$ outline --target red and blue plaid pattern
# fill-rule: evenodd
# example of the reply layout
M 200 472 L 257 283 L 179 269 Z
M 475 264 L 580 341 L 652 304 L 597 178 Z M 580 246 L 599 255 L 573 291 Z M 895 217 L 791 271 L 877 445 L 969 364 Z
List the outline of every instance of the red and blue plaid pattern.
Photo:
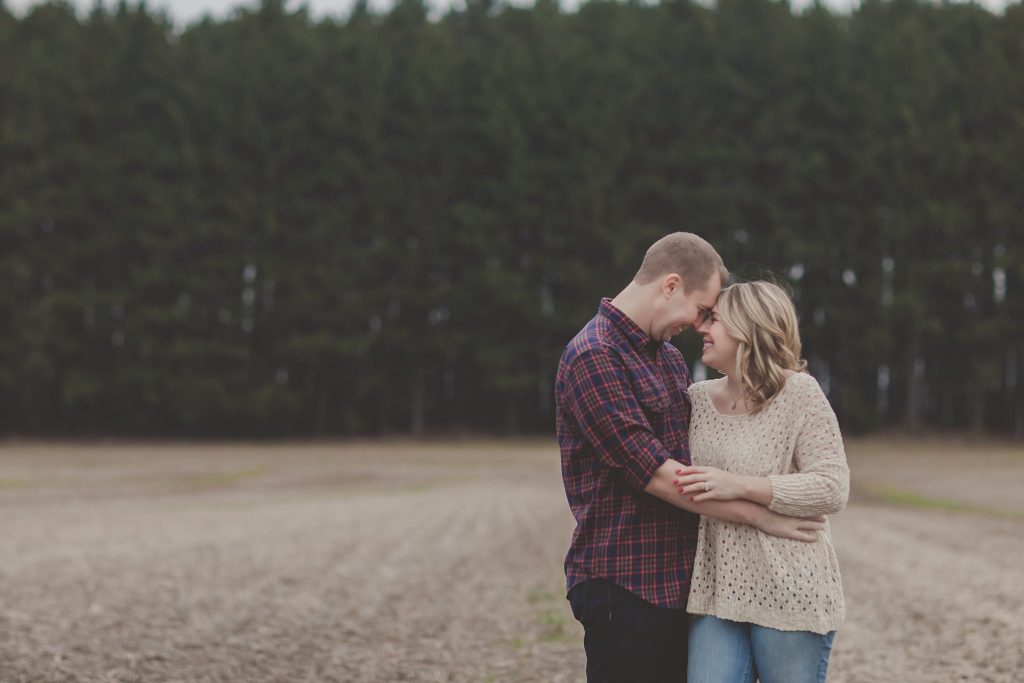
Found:
M 577 524 L 565 562 L 568 590 L 586 579 L 601 578 L 619 585 L 652 604 L 663 607 L 684 608 L 697 543 L 698 517 L 643 492 L 655 471 L 667 458 L 690 464 L 688 444 L 690 373 L 680 352 L 671 344 L 653 341 L 635 323 L 604 298 L 596 315 L 566 347 L 556 377 L 556 418 L 564 485 L 568 501 Z

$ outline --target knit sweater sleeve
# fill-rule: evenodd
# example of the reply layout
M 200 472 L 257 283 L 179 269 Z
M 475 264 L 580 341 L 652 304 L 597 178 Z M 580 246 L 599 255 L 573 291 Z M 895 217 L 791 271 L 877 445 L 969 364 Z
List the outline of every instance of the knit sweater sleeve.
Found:
M 773 496 L 769 509 L 784 515 L 806 517 L 837 513 L 845 507 L 849 493 L 849 470 L 837 419 L 827 399 L 815 380 L 807 374 L 790 380 L 800 383 L 794 389 L 797 412 L 803 412 L 796 439 L 792 465 L 793 473 L 770 476 Z

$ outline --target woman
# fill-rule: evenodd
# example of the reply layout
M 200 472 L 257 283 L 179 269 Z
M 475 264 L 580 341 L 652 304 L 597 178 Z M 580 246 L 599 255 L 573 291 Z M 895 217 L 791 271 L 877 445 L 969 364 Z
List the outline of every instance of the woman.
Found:
M 693 385 L 689 388 L 692 405 L 690 444 L 693 466 L 678 471 L 680 492 L 698 501 L 745 498 L 768 506 L 771 510 L 791 516 L 810 517 L 840 512 L 847 503 L 849 474 L 836 417 L 817 382 L 805 372 L 795 310 L 785 291 L 770 282 L 749 282 L 724 288 L 714 308 L 699 329 L 704 339 L 702 362 L 725 376 Z M 845 612 L 839 568 L 827 525 L 817 543 L 805 543 L 769 536 L 750 526 L 702 517 L 687 610 L 694 616 L 689 637 L 688 683 L 799 683 L 824 682 L 833 638 Z

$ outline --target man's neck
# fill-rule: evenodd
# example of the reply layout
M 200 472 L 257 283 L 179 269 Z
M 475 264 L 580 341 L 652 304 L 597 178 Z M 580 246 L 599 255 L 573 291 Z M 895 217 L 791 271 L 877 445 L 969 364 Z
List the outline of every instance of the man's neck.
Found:
M 642 330 L 650 336 L 652 316 L 649 310 L 649 296 L 636 282 L 632 282 L 611 300 L 611 304 L 634 322 Z

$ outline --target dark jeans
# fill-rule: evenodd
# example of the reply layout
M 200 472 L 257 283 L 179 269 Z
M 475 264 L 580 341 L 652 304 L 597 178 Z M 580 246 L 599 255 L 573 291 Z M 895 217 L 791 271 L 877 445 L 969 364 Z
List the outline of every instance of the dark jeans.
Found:
M 619 586 L 602 579 L 592 579 L 576 585 L 568 595 L 574 616 L 584 627 L 588 683 L 680 683 L 686 681 L 687 673 L 688 616 L 685 609 L 668 609 L 654 606 Z

